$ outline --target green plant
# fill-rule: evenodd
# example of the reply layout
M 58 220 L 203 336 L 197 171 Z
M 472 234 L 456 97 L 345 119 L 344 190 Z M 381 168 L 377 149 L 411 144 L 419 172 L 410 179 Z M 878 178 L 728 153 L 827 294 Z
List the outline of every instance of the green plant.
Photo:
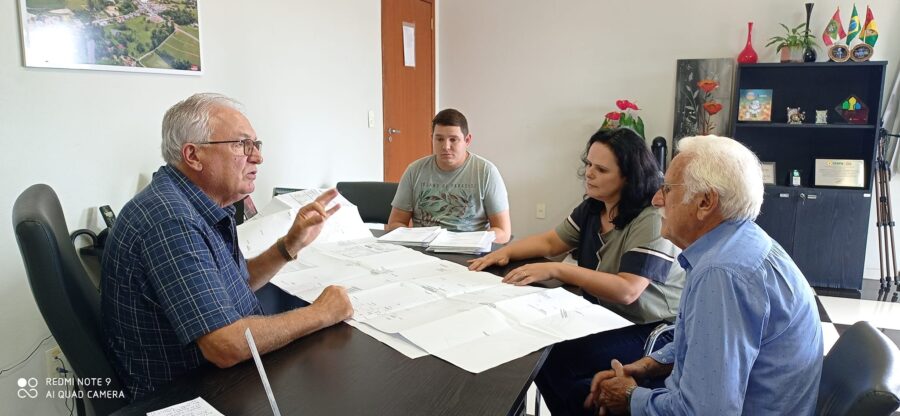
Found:
M 769 39 L 769 42 L 764 46 L 768 47 L 777 44 L 776 52 L 780 52 L 784 48 L 803 48 L 810 46 L 818 48 L 818 46 L 815 42 L 815 36 L 806 29 L 806 23 L 802 23 L 794 28 L 790 28 L 783 24 L 779 24 L 785 29 L 785 36 L 775 36 Z

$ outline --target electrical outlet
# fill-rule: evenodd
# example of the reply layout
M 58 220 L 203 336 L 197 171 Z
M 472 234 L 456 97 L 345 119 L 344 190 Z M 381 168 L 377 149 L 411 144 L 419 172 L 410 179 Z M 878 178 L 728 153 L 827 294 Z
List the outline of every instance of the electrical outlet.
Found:
M 543 203 L 538 203 L 536 206 L 536 218 L 541 219 L 547 218 L 546 217 L 546 205 Z
M 71 372 L 71 369 L 59 346 L 55 346 L 45 351 L 47 373 L 47 377 L 52 378 L 61 377 L 65 377 L 65 375 L 60 373 L 57 369 L 63 366 Z M 62 360 L 62 363 L 59 361 Z

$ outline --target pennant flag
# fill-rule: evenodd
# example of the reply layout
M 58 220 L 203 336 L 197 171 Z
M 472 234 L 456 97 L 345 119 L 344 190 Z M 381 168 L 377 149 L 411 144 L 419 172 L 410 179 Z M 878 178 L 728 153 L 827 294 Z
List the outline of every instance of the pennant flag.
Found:
M 840 18 L 839 6 L 833 16 L 827 24 L 822 36 L 823 41 L 826 46 L 830 46 L 834 44 L 834 41 L 845 38 L 846 34 L 842 25 Z
M 874 16 L 870 8 L 867 5 L 867 11 L 865 23 L 862 35 L 862 40 L 870 46 L 874 47 L 876 42 L 878 38 L 878 28 L 876 23 L 874 19 Z
M 853 9 L 848 26 L 847 39 L 847 46 L 860 34 L 861 30 L 859 17 L 857 11 L 855 4 L 854 3 Z

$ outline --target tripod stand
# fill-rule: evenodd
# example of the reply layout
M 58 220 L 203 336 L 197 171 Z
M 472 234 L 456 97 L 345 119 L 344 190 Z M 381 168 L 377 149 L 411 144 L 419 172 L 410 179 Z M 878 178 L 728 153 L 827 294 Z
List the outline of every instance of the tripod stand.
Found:
M 876 214 L 877 218 L 876 223 L 878 234 L 880 277 L 880 286 L 878 299 L 887 301 L 887 294 L 891 288 L 892 278 L 895 285 L 900 289 L 900 275 L 897 270 L 896 251 L 894 232 L 894 222 L 892 212 L 892 207 L 890 191 L 890 184 L 891 172 L 889 164 L 886 160 L 887 137 L 900 137 L 896 135 L 889 134 L 885 129 L 881 129 L 876 160 Z M 895 291 L 891 302 L 896 302 L 899 295 Z

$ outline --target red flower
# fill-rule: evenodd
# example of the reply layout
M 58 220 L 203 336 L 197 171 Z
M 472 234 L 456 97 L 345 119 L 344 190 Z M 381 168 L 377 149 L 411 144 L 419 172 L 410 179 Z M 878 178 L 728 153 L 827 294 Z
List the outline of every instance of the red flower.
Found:
M 707 94 L 718 87 L 719 83 L 714 80 L 708 79 L 705 79 L 698 81 L 697 86 Z
M 703 104 L 703 108 L 711 115 L 714 115 L 723 109 L 723 105 L 715 101 L 710 101 Z
M 610 112 L 605 115 L 606 119 L 613 120 L 615 121 L 620 120 L 621 116 L 621 113 L 617 112 Z
M 627 100 L 618 100 L 617 99 L 616 104 L 619 109 L 624 111 L 625 110 L 630 109 L 635 110 L 639 110 L 639 109 L 636 104 L 633 103 Z

